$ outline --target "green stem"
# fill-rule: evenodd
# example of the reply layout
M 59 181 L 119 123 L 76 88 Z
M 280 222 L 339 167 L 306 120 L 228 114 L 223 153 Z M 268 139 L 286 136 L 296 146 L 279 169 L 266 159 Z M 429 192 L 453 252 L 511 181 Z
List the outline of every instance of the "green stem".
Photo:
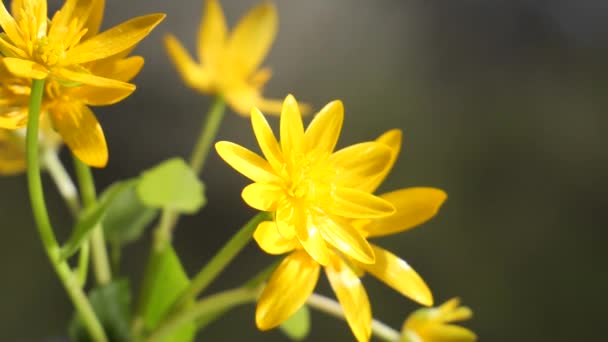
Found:
M 308 297 L 307 303 L 309 306 L 338 318 L 345 320 L 344 313 L 340 304 L 334 300 L 324 296 L 314 293 Z M 372 321 L 372 334 L 384 341 L 389 342 L 399 342 L 400 338 L 400 333 L 384 323 L 374 319 Z
M 102 227 L 99 223 L 92 230 L 90 238 L 94 269 L 95 276 L 98 284 L 103 285 L 108 284 L 112 278 L 110 265 Z M 95 186 L 92 174 L 91 169 L 74 156 L 74 164 L 83 202 L 85 209 L 95 205 L 97 200 Z
M 223 118 L 225 111 L 225 103 L 222 97 L 218 96 L 215 99 L 207 114 L 206 118 L 201 128 L 201 132 L 193 150 L 190 160 L 190 165 L 197 175 L 203 168 L 211 147 Z
M 49 173 L 55 184 L 60 194 L 64 200 L 72 216 L 76 217 L 80 211 L 80 202 L 77 190 L 70 176 L 59 159 L 56 150 L 50 149 L 43 152 L 42 157 L 43 164 L 45 168 Z
M 86 283 L 88 273 L 90 254 L 90 241 L 85 241 L 80 248 L 79 254 L 78 265 L 77 269 L 79 282 L 83 288 Z
M 196 296 L 206 289 L 207 287 L 225 268 L 248 243 L 251 239 L 253 234 L 259 223 L 271 219 L 270 214 L 266 212 L 261 212 L 254 217 L 243 226 L 220 250 L 198 273 L 192 280 L 189 287 L 185 291 L 183 295 L 177 300 L 175 308 L 178 309 L 196 298 Z
M 78 278 L 72 271 L 65 261 L 60 261 L 60 248 L 52 228 L 45 203 L 40 172 L 38 141 L 39 120 L 41 105 L 44 89 L 44 80 L 33 80 L 30 98 L 29 111 L 26 138 L 27 173 L 29 192 L 35 222 L 44 247 L 52 265 L 73 303 L 83 323 L 94 341 L 101 342 L 106 342 L 107 338 L 100 323 L 80 286 Z
M 259 293 L 259 288 L 250 288 L 244 287 L 226 291 L 213 295 L 201 300 L 190 307 L 186 310 L 182 311 L 175 315 L 170 317 L 158 326 L 145 341 L 149 342 L 156 342 L 161 341 L 175 330 L 190 322 L 195 322 L 197 318 L 230 308 L 234 306 L 255 301 Z

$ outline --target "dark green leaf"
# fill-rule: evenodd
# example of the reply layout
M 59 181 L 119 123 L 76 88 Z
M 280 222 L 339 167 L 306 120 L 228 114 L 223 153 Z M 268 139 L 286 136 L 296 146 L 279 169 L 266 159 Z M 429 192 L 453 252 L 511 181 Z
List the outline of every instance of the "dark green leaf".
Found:
M 310 329 L 310 313 L 307 305 L 303 305 L 299 310 L 288 319 L 280 325 L 280 330 L 293 340 L 300 341 L 304 339 L 308 336 Z
M 145 229 L 158 214 L 158 209 L 150 208 L 143 205 L 135 192 L 136 183 L 132 183 L 117 195 L 109 206 L 103 219 L 102 223 L 106 237 L 112 244 L 123 245 L 136 240 L 141 236 Z
M 93 289 L 89 295 L 90 302 L 105 331 L 108 336 L 109 341 L 116 342 L 126 342 L 130 341 L 130 321 L 131 317 L 130 306 L 131 299 L 128 281 L 123 279 L 112 282 L 107 285 Z M 71 323 L 69 330 L 71 341 L 76 342 L 87 342 L 92 341 L 87 331 L 76 314 Z
M 76 253 L 85 239 L 87 238 L 88 234 L 101 220 L 112 201 L 125 189 L 132 185 L 134 181 L 130 180 L 131 181 L 126 181 L 115 183 L 105 190 L 94 205 L 85 209 L 79 217 L 70 237 L 62 249 L 61 259 L 66 259 Z
M 151 267 L 157 269 L 153 274 L 158 278 L 146 280 L 150 287 L 143 289 L 141 315 L 143 316 L 146 329 L 150 330 L 156 327 L 159 322 L 170 309 L 178 297 L 189 286 L 190 281 L 185 272 L 177 255 L 172 247 L 168 246 L 163 252 L 152 261 Z M 165 339 L 165 342 L 189 342 L 193 340 L 196 332 L 195 324 L 193 322 L 184 325 Z
M 199 210 L 205 203 L 203 183 L 198 178 L 191 168 L 181 158 L 174 158 L 168 160 L 149 170 L 144 172 L 141 177 L 141 180 L 137 187 L 137 194 L 143 203 L 147 206 L 155 208 L 165 208 L 174 210 L 183 213 L 192 214 Z

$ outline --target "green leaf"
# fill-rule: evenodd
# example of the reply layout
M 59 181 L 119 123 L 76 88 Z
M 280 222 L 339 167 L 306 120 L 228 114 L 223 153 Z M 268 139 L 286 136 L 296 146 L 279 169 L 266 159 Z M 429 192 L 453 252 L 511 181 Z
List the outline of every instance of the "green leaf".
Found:
M 106 238 L 113 244 L 122 245 L 138 240 L 143 233 L 145 229 L 156 217 L 158 213 L 158 209 L 146 207 L 141 201 L 135 193 L 136 183 L 134 182 L 118 193 L 107 209 L 102 222 Z
M 104 286 L 93 289 L 89 295 L 89 299 L 94 310 L 108 336 L 109 341 L 118 342 L 126 342 L 130 341 L 130 322 L 131 316 L 130 305 L 131 299 L 128 280 L 122 279 L 113 282 Z M 70 323 L 69 332 L 72 342 L 87 342 L 92 341 L 86 329 L 76 314 Z
M 143 289 L 140 312 L 143 317 L 145 326 L 147 330 L 154 329 L 172 306 L 182 292 L 189 286 L 190 282 L 173 247 L 168 246 L 162 253 L 152 260 L 149 266 L 157 269 L 158 271 L 151 273 L 156 275 L 156 279 L 145 280 L 149 287 Z M 193 340 L 196 332 L 196 327 L 193 321 L 192 323 L 185 324 L 171 335 L 166 338 L 164 342 L 189 342 Z
M 165 208 L 188 214 L 192 214 L 199 210 L 206 202 L 204 195 L 204 185 L 198 178 L 192 169 L 181 158 L 174 158 L 168 160 L 149 170 L 144 172 L 141 177 L 141 180 L 137 187 L 137 194 L 143 203 L 147 206 L 155 208 Z
M 291 339 L 296 341 L 300 341 L 304 339 L 308 336 L 310 329 L 310 313 L 307 305 L 303 305 L 298 311 L 280 325 L 280 330 L 284 333 Z
M 63 247 L 62 249 L 61 258 L 64 260 L 68 258 L 78 251 L 84 240 L 88 237 L 88 233 L 102 220 L 103 216 L 111 203 L 122 191 L 132 185 L 136 181 L 130 180 L 115 183 L 106 189 L 101 195 L 95 205 L 86 208 L 79 217 L 70 237 Z

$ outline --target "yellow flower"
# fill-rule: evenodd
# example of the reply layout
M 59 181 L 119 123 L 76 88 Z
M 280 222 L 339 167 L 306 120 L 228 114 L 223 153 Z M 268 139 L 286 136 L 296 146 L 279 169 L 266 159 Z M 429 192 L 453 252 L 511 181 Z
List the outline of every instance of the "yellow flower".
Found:
M 420 309 L 411 314 L 403 324 L 401 338 L 401 342 L 472 342 L 477 340 L 475 333 L 468 329 L 463 327 L 451 324 L 449 323 L 462 321 L 470 319 L 472 315 L 471 309 L 465 306 L 459 306 L 460 302 L 458 298 L 454 298 L 435 308 L 426 308 Z
M 261 149 L 267 160 L 233 143 L 221 142 L 216 145 L 221 157 L 237 170 L 255 182 L 244 189 L 242 195 L 246 203 L 259 210 L 274 212 L 274 221 L 260 223 L 253 236 L 263 250 L 271 254 L 290 253 L 272 274 L 258 302 L 256 313 L 256 322 L 259 328 L 264 330 L 276 327 L 298 310 L 316 286 L 321 266 L 325 266 L 325 271 L 332 287 L 344 309 L 346 318 L 358 341 L 368 341 L 371 331 L 371 310 L 368 298 L 359 277 L 364 270 L 377 277 L 401 293 L 425 305 L 432 305 L 432 293 L 417 273 L 405 262 L 386 250 L 368 243 L 366 238 L 390 234 L 409 229 L 431 218 L 446 198 L 444 191 L 430 188 L 415 188 L 398 190 L 378 197 L 371 194 L 385 178 L 397 157 L 401 141 L 401 132 L 397 130 L 389 131 L 373 142 L 361 143 L 333 152 L 342 125 L 343 109 L 341 102 L 333 101 L 319 112 L 304 133 L 297 105 L 293 97 L 288 96 L 284 103 L 280 121 L 281 140 L 279 145 L 261 112 L 254 108 L 251 117 L 254 131 Z
M 214 94 L 221 95 L 238 114 L 245 116 L 249 114 L 251 108 L 256 107 L 265 112 L 279 113 L 281 109 L 281 100 L 265 99 L 261 94 L 263 86 L 271 76 L 271 71 L 267 68 L 258 69 L 269 50 L 277 32 L 277 15 L 275 7 L 269 3 L 263 3 L 254 8 L 241 19 L 230 35 L 226 26 L 226 21 L 221 7 L 217 0 L 206 0 L 204 13 L 198 34 L 198 58 L 200 63 L 195 62 L 186 50 L 173 35 L 167 35 L 165 41 L 168 52 L 176 66 L 178 71 L 188 86 L 204 94 Z
M 66 0 L 62 8 L 56 12 L 49 22 L 47 15 L 47 0 L 13 0 L 11 8 L 12 16 L 7 10 L 4 3 L 0 3 L 0 25 L 4 31 L 0 36 L 0 53 L 4 56 L 3 63 L 11 73 L 17 76 L 32 79 L 44 79 L 50 77 L 67 85 L 76 85 L 83 84 L 109 88 L 120 88 L 133 91 L 134 85 L 118 80 L 97 75 L 83 64 L 104 59 L 130 49 L 147 35 L 164 18 L 165 14 L 155 14 L 134 18 L 97 35 L 103 14 L 104 0 Z

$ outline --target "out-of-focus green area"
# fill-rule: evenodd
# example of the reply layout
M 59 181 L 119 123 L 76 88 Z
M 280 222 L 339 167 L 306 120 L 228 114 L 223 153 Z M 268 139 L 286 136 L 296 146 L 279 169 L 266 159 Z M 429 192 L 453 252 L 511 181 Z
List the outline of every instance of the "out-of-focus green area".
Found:
M 345 102 L 346 116 L 340 146 L 371 139 L 391 128 L 404 130 L 404 150 L 382 191 L 411 186 L 435 186 L 446 190 L 449 197 L 436 219 L 410 232 L 374 241 L 406 259 L 423 276 L 433 290 L 438 304 L 456 295 L 475 310 L 475 318 L 467 324 L 485 341 L 598 341 L 601 337 L 608 284 L 606 234 L 608 179 L 608 86 L 608 7 L 603 1 L 380 1 L 312 0 L 279 2 L 280 32 L 266 63 L 275 73 L 264 94 L 282 99 L 288 92 L 318 108 L 336 98 Z M 210 101 L 182 85 L 162 46 L 162 34 L 172 32 L 193 51 L 203 1 L 107 1 L 105 28 L 146 12 L 167 12 L 167 20 L 135 51 L 146 58 L 146 65 L 136 80 L 138 91 L 121 104 L 95 110 L 107 136 L 111 157 L 107 169 L 94 171 L 100 188 L 175 155 L 188 156 Z M 25 177 L 0 178 L 2 230 L 0 242 L 0 341 L 51 341 L 50 337 L 63 336 L 71 311 L 69 303 L 44 254 L 29 213 Z M 212 153 L 204 175 L 209 203 L 200 214 L 183 218 L 174 243 L 191 275 L 254 213 L 240 200 L 240 189 L 248 182 Z M 207 341 L 287 341 L 278 331 L 263 333 L 255 330 L 253 306 L 247 306 L 209 327 Z M 397 328 L 416 305 L 368 276 L 365 280 L 375 316 Z M 272 261 L 252 244 L 209 291 L 235 286 Z M 313 332 L 309 341 L 353 340 L 345 323 L 313 311 Z M 223 123 L 220 138 L 256 148 L 249 120 L 230 114 Z M 125 250 L 123 270 L 138 285 L 147 251 L 147 239 Z M 71 223 L 67 211 L 47 177 L 47 197 L 54 224 L 64 239 Z M 234 23 L 255 1 L 223 1 L 229 23 Z M 327 282 L 322 276 L 320 291 L 329 294 Z

